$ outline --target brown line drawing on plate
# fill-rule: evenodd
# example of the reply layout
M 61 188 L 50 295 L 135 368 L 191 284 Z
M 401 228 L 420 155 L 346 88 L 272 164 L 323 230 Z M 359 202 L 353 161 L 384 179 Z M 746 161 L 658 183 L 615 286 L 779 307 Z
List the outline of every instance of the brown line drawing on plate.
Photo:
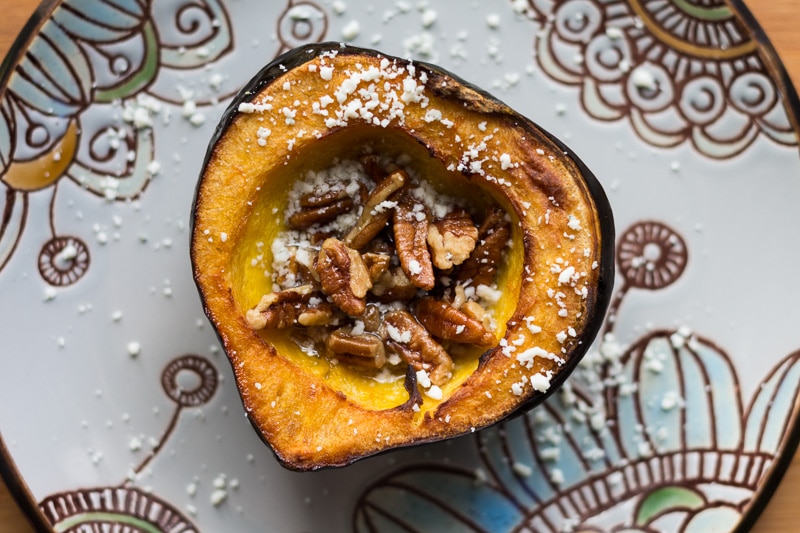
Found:
M 289 0 L 288 4 L 277 20 L 277 28 L 278 39 L 281 45 L 278 55 L 293 48 L 309 43 L 323 40 L 327 34 L 328 28 L 328 20 L 326 12 L 315 3 L 307 0 Z
M 537 63 L 546 75 L 557 82 L 578 89 L 581 108 L 594 119 L 608 122 L 627 121 L 641 140 L 651 145 L 666 148 L 688 143 L 700 154 L 715 159 L 728 159 L 743 153 L 757 139 L 763 136 L 780 145 L 796 147 L 799 142 L 789 118 L 782 89 L 774 82 L 767 57 L 749 28 L 726 0 L 560 0 L 545 2 L 529 0 L 526 14 L 542 28 L 535 36 L 534 52 Z
M 123 531 L 196 532 L 196 526 L 178 510 L 162 498 L 134 486 L 134 480 L 158 454 L 174 432 L 183 409 L 203 406 L 212 399 L 219 386 L 219 377 L 215 366 L 206 358 L 191 353 L 173 358 L 162 371 L 161 381 L 164 392 L 175 404 L 175 408 L 163 433 L 146 457 L 135 467 L 122 483 L 116 486 L 71 489 L 50 495 L 39 502 L 39 507 L 51 525 L 58 531 L 92 532 Z M 193 376 L 197 382 L 190 390 L 181 387 L 179 374 L 186 372 Z
M 670 285 L 680 277 L 685 269 L 689 256 L 685 241 L 680 235 L 664 224 L 656 221 L 648 220 L 632 225 L 618 238 L 616 252 L 621 274 L 621 284 L 608 310 L 604 333 L 608 333 L 614 328 L 619 307 L 630 289 L 634 288 L 650 290 L 660 290 Z
M 203 72 L 205 66 L 233 49 L 232 36 L 227 13 L 219 0 L 174 2 L 175 16 L 156 19 L 150 2 L 130 2 L 123 7 L 110 0 L 94 0 L 87 6 L 64 2 L 55 7 L 43 20 L 31 42 L 5 74 L 5 84 L 0 91 L 0 180 L 6 189 L 3 224 L 0 228 L 0 271 L 15 253 L 28 219 L 28 196 L 50 190 L 53 195 L 48 222 L 52 230 L 52 241 L 43 245 L 39 260 L 45 282 L 59 286 L 75 283 L 88 271 L 88 246 L 80 236 L 60 236 L 55 223 L 55 189 L 65 177 L 89 193 L 111 202 L 126 202 L 141 196 L 155 174 L 153 121 L 163 103 L 177 100 L 155 91 L 154 83 L 161 72 L 172 70 Z M 81 242 L 80 264 L 52 267 L 50 259 L 56 256 L 68 264 L 70 248 L 54 249 L 69 242 Z M 208 46 L 207 53 L 190 53 Z M 196 104 L 208 105 L 211 99 Z
M 136 474 L 141 473 L 150 462 L 159 452 L 173 431 L 183 408 L 201 406 L 207 403 L 216 392 L 219 382 L 217 370 L 206 358 L 191 354 L 179 357 L 171 361 L 162 372 L 161 383 L 165 394 L 175 403 L 176 407 L 162 436 L 144 460 L 132 470 Z M 178 375 L 182 372 L 187 372 L 195 375 L 198 381 L 197 385 L 193 389 L 184 390 L 178 381 Z
M 50 286 L 61 287 L 73 284 L 84 275 L 90 264 L 90 257 L 88 248 L 82 240 L 76 237 L 62 235 L 49 240 L 43 245 L 39 256 L 38 267 L 40 275 Z
M 61 236 L 56 228 L 56 190 L 61 179 L 67 178 L 89 193 L 110 202 L 126 202 L 139 198 L 159 171 L 155 155 L 154 122 L 164 104 L 182 106 L 189 102 L 198 107 L 211 105 L 234 94 L 239 88 L 208 96 L 166 94 L 156 83 L 159 76 L 168 71 L 199 72 L 234 49 L 233 31 L 226 8 L 220 0 L 181 1 L 159 5 L 162 17 L 156 18 L 151 2 L 137 2 L 124 9 L 111 0 L 93 0 L 94 9 L 79 10 L 72 3 L 62 3 L 45 18 L 33 41 L 10 70 L 0 96 L 0 180 L 7 189 L 0 236 L 0 273 L 14 254 L 28 219 L 28 195 L 51 189 L 53 197 L 48 220 L 54 239 L 43 245 L 39 260 L 45 282 L 57 287 L 77 283 L 88 271 L 89 246 L 78 236 Z M 276 55 L 294 46 L 323 39 L 328 32 L 328 17 L 323 8 L 307 0 L 289 0 L 276 22 L 280 46 Z M 71 263 L 69 243 L 80 243 L 81 257 L 77 265 Z M 50 258 L 57 257 L 65 263 L 54 268 Z
M 353 527 L 357 532 L 430 531 L 427 524 L 443 524 L 466 513 L 477 531 L 507 532 L 610 531 L 652 532 L 666 529 L 686 533 L 703 532 L 709 523 L 726 530 L 737 526 L 748 510 L 764 476 L 768 474 L 786 437 L 785 429 L 796 412 L 796 399 L 800 391 L 800 350 L 791 353 L 767 373 L 745 409 L 736 369 L 723 347 L 685 328 L 651 330 L 624 349 L 614 337 L 613 318 L 621 311 L 624 297 L 631 289 L 662 290 L 677 282 L 687 266 L 689 254 L 684 238 L 663 222 L 648 220 L 631 225 L 617 240 L 620 293 L 608 315 L 609 324 L 596 353 L 590 352 L 564 387 L 537 408 L 515 419 L 477 433 L 474 441 L 480 462 L 477 469 L 424 463 L 407 465 L 377 480 L 360 495 L 353 513 Z M 443 500 L 441 491 L 452 484 L 451 497 Z M 407 489 L 402 495 L 388 489 L 400 484 Z M 404 517 L 401 529 L 392 517 Z
M 80 489 L 51 495 L 39 504 L 45 517 L 52 526 L 59 527 L 58 531 L 81 533 L 137 532 L 154 531 L 176 533 L 195 533 L 198 529 L 176 509 L 168 503 L 139 489 L 127 487 L 105 487 L 93 489 Z

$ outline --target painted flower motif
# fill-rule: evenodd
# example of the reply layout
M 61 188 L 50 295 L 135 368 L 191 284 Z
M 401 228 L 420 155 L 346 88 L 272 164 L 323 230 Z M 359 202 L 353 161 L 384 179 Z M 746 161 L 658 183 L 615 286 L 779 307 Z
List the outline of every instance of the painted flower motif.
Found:
M 169 71 L 202 71 L 203 67 L 231 50 L 231 35 L 227 14 L 218 0 L 151 5 L 147 0 L 64 0 L 44 21 L 33 40 L 10 72 L 0 103 L 0 179 L 5 187 L 5 217 L 0 228 L 0 271 L 12 257 L 26 225 L 28 212 L 28 195 L 43 192 L 52 196 L 50 213 L 51 238 L 41 248 L 38 262 L 44 281 L 57 287 L 77 282 L 89 268 L 89 247 L 80 237 L 58 234 L 55 227 L 55 198 L 60 180 L 70 180 L 85 190 L 108 201 L 126 201 L 140 196 L 160 168 L 154 160 L 153 122 L 163 103 L 174 98 L 161 92 L 155 80 Z
M 52 495 L 40 503 L 44 516 L 56 531 L 131 531 L 195 533 L 199 530 L 173 506 L 153 495 L 138 489 L 121 487 L 95 488 Z
M 726 0 L 694 1 L 624 0 L 531 0 L 529 15 L 542 25 L 535 42 L 536 58 L 543 71 L 555 81 L 578 88 L 581 106 L 590 116 L 603 121 L 627 120 L 642 141 L 655 146 L 670 147 L 689 142 L 700 153 L 711 158 L 726 159 L 741 153 L 761 135 L 785 146 L 797 146 L 797 141 L 777 86 L 770 77 L 765 62 L 755 40 Z
M 206 80 L 211 94 L 199 94 L 163 80 L 186 79 L 191 75 L 204 75 L 207 67 L 233 50 L 233 38 L 228 15 L 221 0 L 154 2 L 147 0 L 65 0 L 47 16 L 30 45 L 12 69 L 0 103 L 0 180 L 6 188 L 4 211 L 7 215 L 0 226 L 0 272 L 13 256 L 27 222 L 29 193 L 45 192 L 52 195 L 49 217 L 52 236 L 39 253 L 39 265 L 44 281 L 57 287 L 77 282 L 89 268 L 89 246 L 78 236 L 59 235 L 55 226 L 55 198 L 60 181 L 66 179 L 108 202 L 127 201 L 140 197 L 162 166 L 154 158 L 154 125 L 168 105 L 181 106 L 181 114 L 194 124 L 202 123 L 204 116 L 196 109 L 228 97 L 231 91 L 220 93 L 219 81 Z M 306 0 L 290 0 L 278 18 L 278 53 L 307 42 L 324 39 L 328 28 L 327 14 L 318 5 Z M 70 257 L 74 248 L 81 249 L 71 262 Z
M 174 430 L 183 409 L 203 406 L 212 399 L 219 385 L 218 371 L 211 361 L 204 357 L 192 354 L 186 354 L 173 359 L 162 371 L 161 381 L 164 392 L 175 404 L 175 409 L 164 434 L 139 464 L 132 467 L 124 482 L 117 486 L 85 488 L 70 490 L 50 495 L 38 503 L 44 517 L 56 531 L 127 531 L 193 533 L 197 531 L 196 526 L 180 511 L 168 502 L 150 492 L 134 486 L 138 477 L 162 449 Z
M 589 352 L 565 386 L 532 412 L 476 434 L 478 464 L 470 466 L 412 465 L 379 480 L 362 495 L 354 513 L 354 527 L 358 532 L 427 531 L 634 532 L 679 531 L 683 532 L 728 531 L 737 527 L 763 477 L 767 474 L 782 444 L 794 409 L 800 378 L 800 350 L 790 355 L 766 376 L 747 407 L 742 399 L 737 372 L 723 348 L 686 328 L 652 331 L 626 348 L 617 343 L 611 328 L 596 349 Z M 657 290 L 677 281 L 686 263 L 685 242 L 675 231 L 662 223 L 644 222 L 630 227 L 620 238 L 622 274 L 631 287 Z M 656 243 L 663 255 L 652 258 L 654 271 L 661 257 L 667 265 L 661 277 L 640 277 L 630 263 L 645 254 L 646 243 Z
M 616 247 L 616 253 L 621 281 L 607 314 L 605 333 L 609 332 L 614 328 L 621 303 L 623 302 L 630 289 L 660 290 L 674 283 L 683 274 L 690 256 L 684 239 L 667 225 L 657 221 L 641 221 L 631 226 L 619 237 Z
M 328 32 L 328 19 L 324 10 L 312 2 L 305 0 L 290 0 L 288 5 L 279 18 L 278 23 L 278 38 L 281 44 L 280 53 L 310 42 L 321 41 Z
M 635 224 L 620 237 L 617 247 L 618 262 L 625 282 L 629 287 L 656 290 L 666 287 L 678 279 L 685 269 L 688 256 L 685 242 L 680 235 L 664 224 L 656 221 L 647 221 Z

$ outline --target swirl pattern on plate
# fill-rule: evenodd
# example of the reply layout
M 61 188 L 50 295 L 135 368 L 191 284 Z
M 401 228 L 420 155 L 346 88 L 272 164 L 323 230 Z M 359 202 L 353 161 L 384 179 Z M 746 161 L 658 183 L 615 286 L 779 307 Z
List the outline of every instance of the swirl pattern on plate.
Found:
M 531 1 L 530 16 L 543 25 L 535 41 L 536 57 L 541 68 L 553 80 L 579 89 L 581 106 L 590 116 L 603 121 L 627 120 L 641 139 L 654 146 L 669 147 L 690 143 L 699 152 L 714 159 L 727 159 L 742 153 L 761 135 L 781 145 L 797 146 L 797 138 L 763 54 L 752 34 L 726 0 L 556 0 L 556 2 Z

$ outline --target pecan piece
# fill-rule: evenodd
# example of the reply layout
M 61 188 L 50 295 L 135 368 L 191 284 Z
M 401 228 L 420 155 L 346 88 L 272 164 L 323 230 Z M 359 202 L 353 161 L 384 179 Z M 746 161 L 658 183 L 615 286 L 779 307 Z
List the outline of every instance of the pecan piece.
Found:
M 322 200 L 306 200 L 307 206 L 296 212 L 291 215 L 288 220 L 288 224 L 292 229 L 301 230 L 305 230 L 316 224 L 325 224 L 332 221 L 342 214 L 351 210 L 354 204 L 353 200 L 349 197 L 345 197 L 337 199 L 334 197 L 333 202 L 316 205 L 311 204 Z M 301 199 L 301 206 L 303 202 Z
M 417 293 L 417 287 L 415 287 L 400 267 L 396 267 L 383 272 L 374 283 L 371 292 L 380 302 L 389 303 L 393 301 L 408 301 L 414 298 Z
M 502 257 L 503 252 L 510 235 L 510 225 L 501 209 L 493 206 L 488 211 L 484 220 L 479 229 L 479 241 L 470 255 L 460 266 L 456 275 L 456 280 L 460 282 L 472 280 L 472 286 L 488 285 L 492 283 Z
M 374 284 L 389 268 L 391 260 L 391 256 L 387 254 L 371 252 L 362 254 L 362 258 L 369 272 L 370 278 Z
M 389 339 L 387 343 L 392 349 L 405 359 L 408 364 L 418 371 L 423 369 L 428 371 L 431 382 L 437 385 L 441 385 L 445 383 L 451 378 L 454 365 L 452 360 L 444 348 L 434 340 L 426 328 L 421 325 L 410 313 L 400 310 L 387 313 L 384 318 L 389 334 Z
M 306 194 L 300 197 L 299 204 L 301 208 L 315 208 L 330 205 L 345 198 L 348 195 L 344 189 L 333 189 L 321 194 L 318 194 L 314 192 Z
M 375 304 L 368 304 L 366 308 L 365 312 L 361 318 L 362 322 L 363 322 L 365 331 L 374 333 L 380 331 L 383 324 L 380 308 Z
M 459 307 L 459 310 L 464 313 L 471 318 L 480 322 L 486 325 L 488 317 L 487 311 L 478 303 L 474 301 L 467 301 Z
M 415 307 L 416 318 L 427 330 L 439 338 L 465 344 L 473 344 L 481 346 L 488 346 L 495 343 L 496 339 L 492 333 L 484 327 L 483 323 L 457 308 L 444 302 L 436 300 L 430 297 L 426 297 L 419 300 Z
M 358 250 L 367 245 L 378 233 L 385 228 L 391 217 L 393 209 L 396 203 L 391 199 L 408 183 L 408 176 L 403 170 L 396 170 L 377 184 L 365 201 L 362 212 L 356 224 L 344 238 L 344 242 L 349 246 Z
M 366 306 L 365 297 L 372 284 L 367 267 L 358 252 L 350 248 L 338 239 L 332 237 L 327 239 L 322 243 L 317 262 L 314 267 L 319 276 L 322 291 L 331 298 L 335 305 L 349 316 L 358 316 L 364 313 Z
M 324 326 L 331 325 L 335 322 L 336 314 L 335 310 L 331 304 L 327 302 L 323 302 L 318 305 L 313 307 L 309 307 L 301 312 L 297 317 L 297 324 L 308 327 L 313 326 Z
M 426 290 L 432 290 L 435 284 L 435 278 L 430 253 L 427 246 L 427 237 L 429 225 L 428 213 L 423 205 L 406 198 L 395 208 L 393 224 L 396 250 L 401 266 L 406 275 L 416 287 Z
M 266 328 L 271 329 L 281 329 L 295 325 L 300 315 L 309 309 L 308 303 L 314 292 L 314 287 L 310 284 L 264 295 L 255 307 L 247 311 L 245 317 L 248 324 L 251 328 L 258 330 Z
M 339 329 L 331 333 L 326 342 L 327 348 L 332 352 L 340 356 L 353 356 L 345 358 L 349 362 L 353 362 L 368 366 L 375 368 L 380 368 L 384 366 L 385 362 L 385 350 L 383 342 L 378 336 L 370 333 L 358 334 L 354 334 L 350 331 Z
M 277 272 L 275 281 L 281 286 L 288 286 L 303 285 L 311 283 L 316 277 L 316 273 L 311 270 L 305 263 L 309 263 L 313 262 L 313 255 L 307 251 L 296 249 L 290 257 L 284 268 Z M 300 253 L 304 254 L 303 262 L 299 259 Z
M 458 210 L 450 213 L 440 220 L 435 221 L 428 229 L 427 242 L 430 247 L 433 263 L 438 269 L 446 270 L 462 263 L 467 259 L 475 247 L 479 234 L 468 213 L 462 210 Z
M 374 182 L 379 183 L 389 174 L 398 169 L 397 165 L 392 163 L 386 168 L 381 164 L 380 157 L 374 154 L 365 154 L 360 157 L 359 161 L 366 173 Z

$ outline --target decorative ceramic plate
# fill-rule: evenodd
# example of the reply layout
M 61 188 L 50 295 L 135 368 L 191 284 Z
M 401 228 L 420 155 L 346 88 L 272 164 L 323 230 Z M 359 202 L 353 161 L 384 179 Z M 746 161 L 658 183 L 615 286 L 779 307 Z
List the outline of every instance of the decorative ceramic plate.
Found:
M 36 521 L 59 531 L 686 531 L 731 530 L 754 522 L 797 445 L 800 343 L 794 270 L 800 262 L 798 100 L 773 52 L 743 6 L 721 0 L 520 0 L 501 2 L 344 0 L 63 0 L 41 8 L 3 65 L 0 107 L 0 177 L 4 192 L 0 239 L 0 316 L 4 317 L 0 413 L 5 473 Z M 264 64 L 295 45 L 322 39 L 346 41 L 438 64 L 488 90 L 568 143 L 602 180 L 616 213 L 618 276 L 614 301 L 600 339 L 562 390 L 528 414 L 459 440 L 389 453 L 340 469 L 299 475 L 281 468 L 247 422 L 225 357 L 205 319 L 190 272 L 188 245 L 194 187 L 211 132 L 231 96 Z

